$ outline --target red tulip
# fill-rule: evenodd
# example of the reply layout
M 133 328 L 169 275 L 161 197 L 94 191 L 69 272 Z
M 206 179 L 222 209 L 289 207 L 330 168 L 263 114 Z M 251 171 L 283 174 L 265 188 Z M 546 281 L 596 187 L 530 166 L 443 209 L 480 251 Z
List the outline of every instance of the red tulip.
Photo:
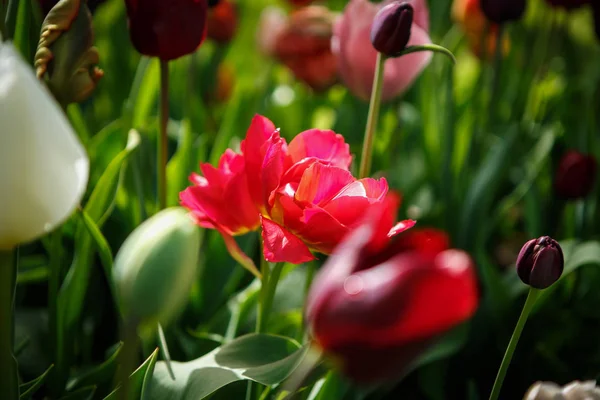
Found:
M 454 0 L 452 11 L 453 19 L 460 25 L 466 36 L 468 42 L 473 53 L 479 57 L 483 57 L 482 50 L 486 52 L 488 56 L 495 54 L 497 39 L 499 28 L 498 24 L 488 21 L 482 10 L 480 0 Z M 510 46 L 510 42 L 507 36 L 502 40 L 502 50 L 503 54 L 508 53 Z M 486 36 L 486 26 L 489 28 Z
M 571 150 L 564 154 L 560 161 L 557 169 L 555 173 L 554 186 L 556 193 L 561 197 L 568 200 L 572 200 L 582 198 L 588 195 L 592 189 L 595 181 L 597 169 L 596 161 L 593 156 L 583 154 L 574 150 Z
M 202 42 L 206 33 L 206 24 L 208 5 L 207 0 L 125 0 L 129 22 L 129 30 L 131 39 L 134 46 L 141 54 L 158 57 L 164 60 L 172 60 L 194 52 Z
M 472 261 L 465 252 L 446 248 L 447 238 L 442 232 L 430 231 L 425 235 L 410 231 L 398 236 L 395 241 L 380 242 L 380 246 L 373 246 L 374 240 L 390 229 L 393 223 L 398 202 L 397 197 L 391 195 L 365 218 L 364 223 L 354 230 L 334 251 L 314 280 L 307 299 L 306 314 L 314 340 L 348 377 L 359 382 L 379 381 L 400 375 L 439 336 L 472 316 L 478 304 L 478 292 Z
M 333 42 L 333 49 L 338 58 L 338 64 L 341 76 L 345 84 L 353 94 L 364 100 L 369 100 L 374 78 L 377 52 L 370 41 L 371 27 L 378 10 L 391 2 L 387 0 L 378 5 L 365 0 L 351 0 L 345 9 L 343 15 L 334 27 Z M 404 92 L 408 88 L 430 61 L 432 56 L 431 52 L 419 52 L 396 58 L 390 58 L 385 63 L 385 67 L 382 100 L 390 100 Z M 428 34 L 429 24 L 429 13 L 425 0 L 407 0 L 414 10 L 413 22 L 407 46 L 427 44 L 431 42 Z
M 228 0 L 222 0 L 209 10 L 207 21 L 207 36 L 216 42 L 221 43 L 228 43 L 233 37 L 236 31 L 238 20 L 236 6 Z

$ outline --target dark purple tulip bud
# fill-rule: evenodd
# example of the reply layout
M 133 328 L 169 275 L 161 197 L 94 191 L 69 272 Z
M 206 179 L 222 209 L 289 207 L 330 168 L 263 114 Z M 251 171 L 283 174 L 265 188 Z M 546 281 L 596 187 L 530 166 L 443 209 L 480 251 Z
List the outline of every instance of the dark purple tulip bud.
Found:
M 591 192 L 596 176 L 597 167 L 596 162 L 593 156 L 583 154 L 577 151 L 572 150 L 565 153 L 561 159 L 555 173 L 554 186 L 556 193 L 561 197 L 567 200 L 572 200 L 582 198 L 586 196 Z
M 481 9 L 486 18 L 490 21 L 499 24 L 515 20 L 519 20 L 525 12 L 526 4 L 526 0 L 480 0 Z
M 544 236 L 537 239 L 533 239 L 527 242 L 522 248 L 518 256 L 516 263 L 517 274 L 524 283 L 536 289 L 544 289 L 550 286 L 554 283 L 561 277 L 564 267 L 564 259 L 562 250 L 558 242 L 548 236 Z
M 394 56 L 399 54 L 406 46 L 410 38 L 411 28 L 413 20 L 413 8 L 409 3 L 393 2 L 380 10 L 376 15 L 371 26 L 370 39 L 375 49 L 387 56 Z

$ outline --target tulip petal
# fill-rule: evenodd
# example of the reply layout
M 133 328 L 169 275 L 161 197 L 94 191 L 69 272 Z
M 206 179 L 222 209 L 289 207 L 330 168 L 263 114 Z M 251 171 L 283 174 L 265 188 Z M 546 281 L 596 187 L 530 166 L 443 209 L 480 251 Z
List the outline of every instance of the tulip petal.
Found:
M 350 172 L 341 168 L 322 164 L 323 163 L 315 163 L 305 171 L 299 185 L 295 195 L 296 200 L 302 203 L 318 205 L 322 202 L 326 202 L 332 198 L 346 185 L 354 181 Z
M 318 207 L 312 207 L 304 210 L 302 220 L 304 227 L 297 232 L 305 241 L 309 243 L 311 248 L 325 254 L 330 254 L 338 243 L 347 235 L 349 229 L 345 226 L 333 216 L 326 211 Z
M 408 219 L 409 220 L 404 220 L 397 223 L 388 233 L 387 237 L 392 237 L 409 229 L 415 226 L 416 225 L 416 221 Z
M 309 157 L 313 157 L 341 168 L 348 169 L 352 161 L 349 146 L 344 140 L 343 136 L 329 130 L 310 129 L 299 134 L 290 142 L 288 149 L 288 153 L 292 163 L 293 164 Z
M 235 238 L 222 229 L 217 228 L 219 232 L 223 238 L 227 249 L 231 256 L 256 277 L 261 279 L 261 273 L 259 272 L 251 258 L 246 255 L 241 249 L 235 240 Z
M 315 258 L 302 240 L 278 224 L 265 217 L 261 217 L 262 228 L 263 248 L 265 259 L 270 262 L 287 262 L 295 264 L 299 264 L 313 260 Z
M 274 133 L 264 147 L 266 147 L 263 162 L 260 173 L 262 190 L 261 203 L 258 205 L 261 209 L 264 208 L 268 210 L 272 206 L 271 201 L 273 192 L 277 189 L 284 171 L 285 150 L 286 144 L 284 139 L 280 137 L 278 133 Z M 248 179 L 252 181 L 250 185 L 254 184 L 255 178 L 249 176 Z

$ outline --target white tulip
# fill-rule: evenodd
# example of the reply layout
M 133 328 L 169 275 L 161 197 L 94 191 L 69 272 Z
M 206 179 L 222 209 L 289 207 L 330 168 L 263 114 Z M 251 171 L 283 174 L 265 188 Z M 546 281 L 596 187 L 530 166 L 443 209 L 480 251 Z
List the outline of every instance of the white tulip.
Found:
M 11 44 L 0 42 L 0 250 L 8 250 L 19 244 L 33 240 L 51 231 L 67 219 L 79 203 L 87 185 L 89 169 L 89 160 L 73 129 L 59 106 L 45 87 L 36 78 L 32 69 L 25 63 Z

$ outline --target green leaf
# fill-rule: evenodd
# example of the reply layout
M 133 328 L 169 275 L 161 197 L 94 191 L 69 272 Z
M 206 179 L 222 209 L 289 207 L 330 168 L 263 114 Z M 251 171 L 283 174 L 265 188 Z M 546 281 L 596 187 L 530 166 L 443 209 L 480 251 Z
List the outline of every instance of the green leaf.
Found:
M 112 279 L 113 257 L 109 244 L 97 225 L 92 219 L 84 210 L 80 210 L 79 213 L 81 217 L 81 220 L 92 238 L 98 252 L 101 262 L 102 263 L 107 281 L 112 289 Z
M 22 400 L 26 399 L 30 399 L 35 392 L 40 388 L 45 381 L 50 371 L 53 369 L 54 365 L 50 365 L 50 367 L 41 375 L 33 380 L 26 383 L 20 385 L 20 399 Z
M 349 383 L 345 380 L 337 373 L 331 370 L 325 377 L 316 382 L 308 397 L 308 400 L 320 400 L 339 399 L 343 399 L 347 392 L 349 391 L 350 387 Z
M 129 99 L 135 103 L 131 105 L 133 113 L 132 127 L 137 129 L 144 126 L 148 121 L 154 110 L 158 97 L 160 85 L 159 78 L 159 60 L 155 58 L 142 57 L 136 76 L 136 81 L 133 86 L 132 92 Z
M 72 265 L 60 289 L 57 302 L 57 326 L 59 331 L 57 337 L 57 357 L 56 362 L 57 372 L 61 378 L 66 380 L 70 355 L 69 345 L 71 344 L 73 332 L 76 328 L 83 307 L 85 295 L 88 287 L 91 268 L 93 264 L 93 239 L 84 223 L 79 223 L 76 232 L 75 252 Z M 127 147 L 117 155 L 109 165 L 95 187 L 84 209 L 85 213 L 94 221 L 99 229 L 110 214 L 114 201 L 124 170 L 127 160 L 138 146 L 140 141 L 140 135 L 134 130 L 130 130 Z
M 115 376 L 118 365 L 118 357 L 123 344 L 119 344 L 115 350 L 106 361 L 87 372 L 75 378 L 68 383 L 67 388 L 68 391 L 76 390 L 93 385 L 110 381 Z
M 452 356 L 460 351 L 467 342 L 469 331 L 469 324 L 462 324 L 446 334 L 438 341 L 421 355 L 413 364 L 410 368 L 410 370 L 415 370 L 423 366 Z
M 89 386 L 80 389 L 68 394 L 60 399 L 61 400 L 92 400 L 96 391 L 96 386 Z
M 197 169 L 195 150 L 193 144 L 194 141 L 191 123 L 190 119 L 186 119 L 181 122 L 179 137 L 179 141 L 177 151 L 169 161 L 167 166 L 168 190 L 168 206 L 179 205 L 179 193 L 186 188 L 189 184 L 188 178 L 191 172 Z
M 127 398 L 130 400 L 137 400 L 146 398 L 148 391 L 148 387 L 152 379 L 152 376 L 154 372 L 159 350 L 157 347 L 143 364 L 130 375 L 129 382 L 129 392 Z M 120 389 L 118 388 L 109 394 L 104 400 L 115 400 L 119 398 L 118 394 Z
M 149 399 L 192 399 L 197 400 L 205 398 L 222 387 L 234 382 L 244 380 L 251 380 L 268 386 L 278 384 L 288 377 L 300 363 L 307 353 L 308 346 L 301 347 L 293 341 L 285 337 L 262 334 L 251 334 L 239 338 L 223 346 L 216 349 L 202 357 L 187 363 L 173 362 L 172 366 L 175 373 L 176 381 L 171 380 L 164 362 L 157 363 L 149 393 Z

